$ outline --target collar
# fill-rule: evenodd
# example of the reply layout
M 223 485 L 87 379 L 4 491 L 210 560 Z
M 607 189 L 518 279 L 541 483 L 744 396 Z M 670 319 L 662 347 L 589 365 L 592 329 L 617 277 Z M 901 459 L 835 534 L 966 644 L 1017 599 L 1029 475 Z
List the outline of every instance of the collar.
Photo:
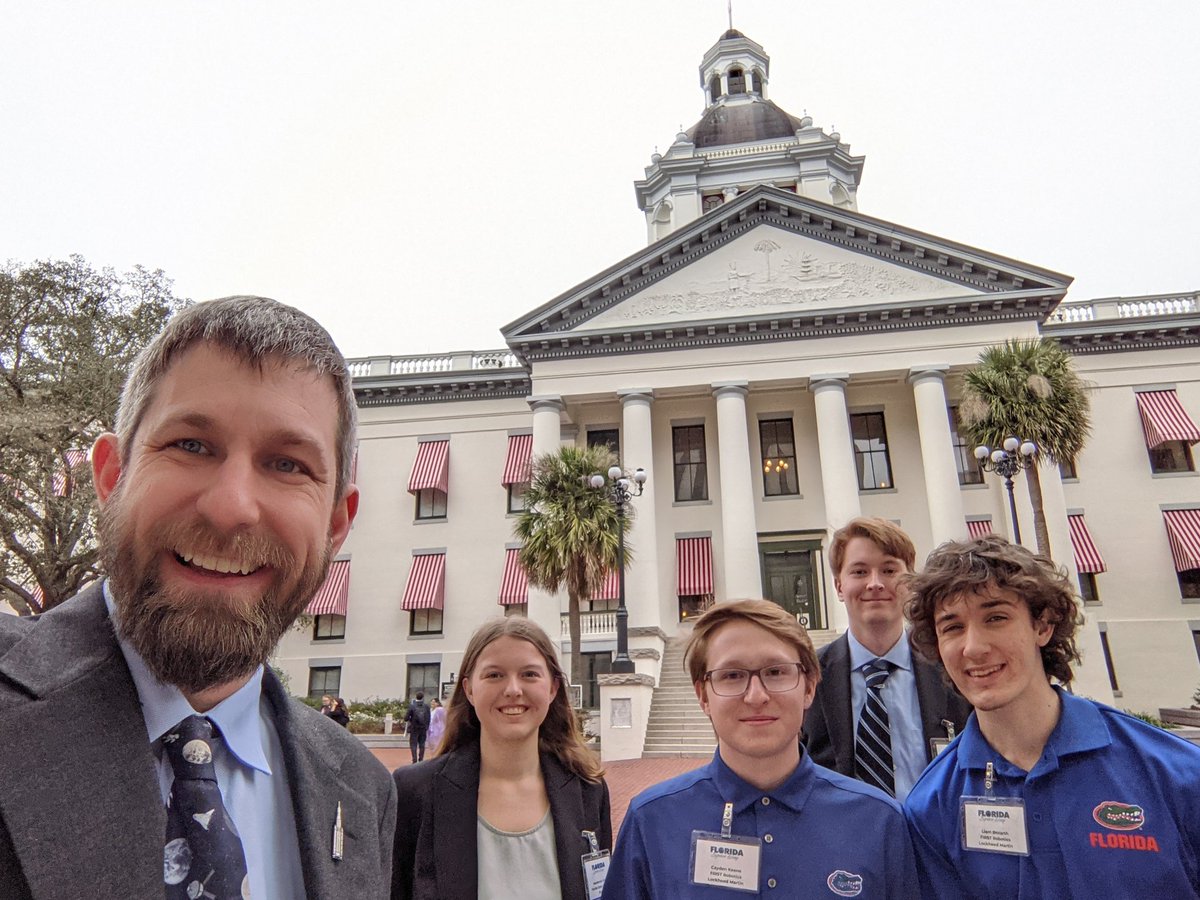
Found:
M 246 683 L 233 694 L 203 714 L 217 725 L 231 754 L 241 763 L 269 775 L 271 770 L 266 757 L 261 730 L 260 702 L 264 702 L 262 696 L 263 667 L 259 666 Z M 121 635 L 119 629 L 114 627 L 119 645 L 133 680 L 141 706 L 149 740 L 153 743 L 187 716 L 198 714 L 176 686 L 162 683 L 151 673 L 140 655 Z M 109 583 L 106 579 L 102 587 L 108 614 L 115 627 L 114 602 Z
M 846 634 L 850 651 L 851 671 L 857 671 L 867 664 L 878 658 L 886 660 L 896 668 L 912 671 L 913 665 L 911 646 L 909 641 L 907 632 L 903 631 L 897 641 L 882 657 L 878 657 L 860 643 L 851 631 L 847 630 Z
M 745 810 L 765 796 L 770 797 L 773 802 L 779 802 L 796 812 L 800 811 L 813 788 L 815 765 L 807 751 L 802 746 L 800 763 L 789 777 L 775 788 L 765 791 L 748 783 L 733 771 L 722 759 L 719 748 L 709 766 L 710 776 L 723 801 L 733 803 L 735 811 Z
M 1044 774 L 1057 769 L 1061 758 L 1106 747 L 1112 743 L 1112 737 L 1098 705 L 1055 686 L 1055 690 L 1060 700 L 1060 718 L 1048 739 L 1040 759 L 1028 776 Z M 962 734 L 958 750 L 958 761 L 962 768 L 984 770 L 988 762 L 993 762 L 998 772 L 1009 777 L 1026 777 L 1026 773 L 1001 756 L 988 744 L 979 727 L 976 714 L 972 713 Z

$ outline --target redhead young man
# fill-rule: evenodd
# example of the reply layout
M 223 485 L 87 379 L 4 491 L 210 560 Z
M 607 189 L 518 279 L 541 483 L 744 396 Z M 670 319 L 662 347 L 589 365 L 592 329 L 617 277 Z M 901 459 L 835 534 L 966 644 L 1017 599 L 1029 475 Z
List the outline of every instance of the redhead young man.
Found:
M 903 607 L 906 596 L 905 578 L 913 571 L 916 552 L 912 541 L 900 527 L 884 518 L 856 518 L 835 532 L 828 551 L 835 587 L 849 618 L 849 630 L 819 651 L 822 679 L 805 724 L 806 744 L 815 762 L 875 786 L 903 801 L 932 757 L 965 725 L 971 707 L 946 681 L 940 666 L 913 654 L 905 625 Z
M 898 803 L 880 791 L 814 764 L 797 739 L 821 675 L 809 637 L 793 616 L 766 599 L 719 603 L 696 620 L 684 659 L 700 703 L 713 725 L 719 749 L 708 765 L 650 788 L 633 799 L 623 822 L 603 896 L 607 900 L 640 900 L 644 898 L 778 896 L 903 898 L 918 895 L 912 851 Z
M 931 764 L 908 797 L 906 808 L 926 898 L 1003 898 L 1200 897 L 1200 748 L 1125 713 L 1067 692 L 1078 656 L 1074 639 L 1080 620 L 1076 599 L 1064 573 L 1048 560 L 995 536 L 941 546 L 928 558 L 924 571 L 912 580 L 908 610 L 917 650 L 941 659 L 955 685 L 976 709 L 960 737 Z

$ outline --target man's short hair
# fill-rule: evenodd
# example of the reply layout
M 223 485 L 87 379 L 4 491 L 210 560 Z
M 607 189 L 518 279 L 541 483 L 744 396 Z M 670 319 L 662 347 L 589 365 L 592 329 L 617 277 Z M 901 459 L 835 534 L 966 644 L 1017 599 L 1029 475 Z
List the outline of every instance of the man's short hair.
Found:
M 904 562 L 908 570 L 912 571 L 915 567 L 916 549 L 911 539 L 898 525 L 886 519 L 877 517 L 856 517 L 834 532 L 829 549 L 830 566 L 834 576 L 839 574 L 845 561 L 846 549 L 850 541 L 857 537 L 863 537 L 871 541 L 883 552 Z
M 924 656 L 935 662 L 940 660 L 934 617 L 941 606 L 958 598 L 994 588 L 1011 592 L 1025 602 L 1034 621 L 1041 620 L 1053 626 L 1051 638 L 1041 651 L 1045 672 L 1066 686 L 1073 678 L 1071 664 L 1080 660 L 1074 638 L 1082 617 L 1066 572 L 1047 559 L 994 534 L 969 541 L 944 543 L 929 555 L 921 572 L 908 578 L 910 593 L 905 612 L 912 625 L 911 642 Z
M 356 431 L 356 406 L 346 361 L 326 330 L 306 313 L 268 298 L 251 296 L 231 296 L 190 306 L 174 316 L 135 360 L 120 397 L 115 426 L 123 464 L 128 464 L 137 429 L 152 401 L 158 385 L 176 359 L 194 345 L 205 343 L 220 348 L 246 364 L 260 369 L 269 362 L 300 363 L 303 367 L 332 378 L 338 405 L 336 497 L 341 497 L 350 479 Z
M 418 691 L 415 695 L 415 699 L 419 701 L 424 699 L 424 695 L 423 691 Z
M 763 628 L 779 639 L 795 648 L 801 668 L 809 683 L 815 687 L 821 679 L 820 667 L 810 637 L 794 616 L 774 602 L 760 599 L 746 599 L 715 604 L 695 620 L 692 634 L 685 648 L 685 666 L 693 682 L 702 681 L 706 672 L 708 646 L 714 632 L 722 626 L 731 622 L 745 621 Z

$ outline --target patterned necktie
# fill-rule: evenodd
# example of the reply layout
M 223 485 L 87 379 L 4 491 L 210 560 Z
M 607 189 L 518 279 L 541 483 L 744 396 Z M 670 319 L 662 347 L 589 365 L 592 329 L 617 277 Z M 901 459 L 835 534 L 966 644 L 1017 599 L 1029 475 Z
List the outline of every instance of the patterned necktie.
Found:
M 890 674 L 892 664 L 882 659 L 876 659 L 862 668 L 866 683 L 866 698 L 857 730 L 855 750 L 856 769 L 859 780 L 879 788 L 890 795 L 895 796 L 894 769 L 888 712 L 880 693 Z
M 236 900 L 249 897 L 246 859 L 238 832 L 223 803 L 218 786 L 213 761 L 214 750 L 221 742 L 220 734 L 208 719 L 193 714 L 163 736 L 162 742 L 175 774 L 168 801 L 166 839 L 164 850 L 164 881 L 167 900 Z

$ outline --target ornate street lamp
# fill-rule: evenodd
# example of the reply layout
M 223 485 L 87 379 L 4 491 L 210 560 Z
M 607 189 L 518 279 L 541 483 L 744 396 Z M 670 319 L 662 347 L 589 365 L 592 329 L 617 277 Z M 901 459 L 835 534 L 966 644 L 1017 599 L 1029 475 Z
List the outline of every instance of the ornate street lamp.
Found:
M 1014 496 L 1013 477 L 1020 471 L 1036 464 L 1037 445 L 1032 441 L 1011 436 L 1005 439 L 1002 449 L 993 450 L 985 445 L 980 445 L 975 448 L 974 455 L 984 470 L 994 472 L 1004 478 L 1008 493 L 1015 543 L 1020 544 L 1021 538 Z
M 631 480 L 618 465 L 608 469 L 607 478 L 599 473 L 591 475 L 590 484 L 594 489 L 606 488 L 617 513 L 619 546 L 618 555 L 618 609 L 616 614 L 617 634 L 617 651 L 612 666 L 612 673 L 634 673 L 635 666 L 628 653 L 628 629 L 625 586 L 624 542 L 625 518 L 631 498 L 642 495 L 648 476 L 642 467 L 635 470 Z M 636 491 L 631 485 L 636 484 Z

